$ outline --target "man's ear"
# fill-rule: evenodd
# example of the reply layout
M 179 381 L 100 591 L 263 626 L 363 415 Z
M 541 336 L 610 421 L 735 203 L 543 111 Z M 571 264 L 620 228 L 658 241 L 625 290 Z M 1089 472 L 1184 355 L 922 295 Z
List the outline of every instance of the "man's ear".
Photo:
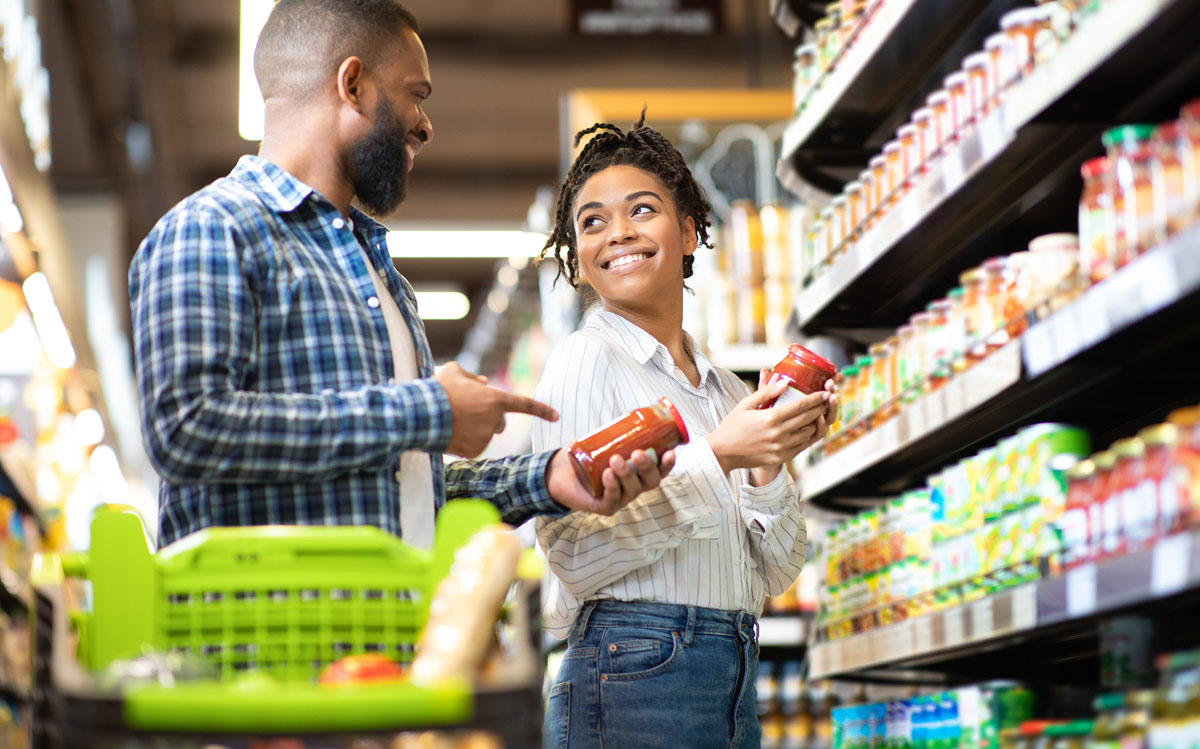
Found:
M 356 56 L 351 56 L 344 59 L 337 69 L 337 91 L 339 99 L 344 103 L 361 113 L 365 112 L 365 83 L 364 66 L 360 58 Z

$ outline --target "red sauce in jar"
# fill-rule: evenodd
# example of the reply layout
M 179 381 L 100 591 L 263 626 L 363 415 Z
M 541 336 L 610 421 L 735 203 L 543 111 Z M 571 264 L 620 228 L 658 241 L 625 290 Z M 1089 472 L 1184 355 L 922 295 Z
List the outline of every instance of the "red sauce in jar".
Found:
M 601 476 L 615 454 L 628 460 L 635 450 L 654 451 L 655 460 L 661 459 L 665 452 L 689 440 L 687 428 L 681 416 L 672 403 L 664 396 L 656 404 L 635 409 L 627 415 L 573 442 L 568 449 L 572 465 L 583 484 L 590 486 L 593 497 L 601 497 L 604 491 Z
M 824 390 L 827 381 L 836 377 L 836 369 L 832 363 L 798 344 L 789 345 L 788 354 L 774 367 L 767 383 L 773 383 L 780 379 L 788 380 L 790 390 L 777 398 L 764 404 L 761 408 L 769 408 L 780 402 L 787 402 L 803 396 Z

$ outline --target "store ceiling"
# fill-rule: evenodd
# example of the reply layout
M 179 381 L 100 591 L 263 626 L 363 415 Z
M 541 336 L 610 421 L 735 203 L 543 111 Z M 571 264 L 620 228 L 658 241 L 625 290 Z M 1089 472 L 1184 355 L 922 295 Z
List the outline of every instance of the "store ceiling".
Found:
M 427 107 L 435 128 L 435 141 L 423 151 L 412 178 L 408 200 L 390 221 L 453 225 L 459 222 L 519 227 L 539 185 L 553 184 L 560 174 L 559 98 L 571 88 L 790 87 L 790 44 L 769 18 L 766 0 L 724 0 L 725 34 L 706 38 L 580 38 L 569 33 L 569 0 L 409 0 L 406 4 L 421 21 L 436 92 Z M 129 254 L 156 219 L 180 198 L 229 171 L 240 155 L 257 149 L 237 133 L 239 0 L 41 0 L 45 56 L 51 75 L 53 180 L 62 193 L 117 192 L 123 200 Z M 401 263 L 400 268 L 414 283 L 459 283 L 478 307 L 495 274 L 491 261 L 444 260 Z M 463 321 L 428 323 L 436 357 L 447 358 L 457 353 L 473 314 Z

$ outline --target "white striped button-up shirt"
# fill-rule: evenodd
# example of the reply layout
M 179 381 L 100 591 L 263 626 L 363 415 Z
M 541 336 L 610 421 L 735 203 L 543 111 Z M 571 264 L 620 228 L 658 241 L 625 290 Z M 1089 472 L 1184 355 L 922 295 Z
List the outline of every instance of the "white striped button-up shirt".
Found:
M 692 386 L 664 346 L 645 331 L 615 313 L 600 310 L 551 355 L 534 397 L 558 410 L 559 421 L 534 420 L 532 436 L 535 451 L 564 447 L 578 438 L 666 395 L 683 417 L 690 435 L 689 443 L 676 448 L 676 466 L 657 489 L 644 493 L 611 517 L 576 511 L 561 517 L 538 517 L 537 537 L 553 573 L 545 603 L 544 628 L 559 637 L 566 637 L 584 600 L 597 599 L 662 602 L 761 613 L 764 595 L 780 595 L 797 576 L 806 558 L 807 536 L 794 485 L 786 469 L 764 487 L 751 486 L 746 468 L 725 475 L 705 438 L 750 390 L 735 374 L 715 367 L 699 352 L 695 356 L 701 384 Z

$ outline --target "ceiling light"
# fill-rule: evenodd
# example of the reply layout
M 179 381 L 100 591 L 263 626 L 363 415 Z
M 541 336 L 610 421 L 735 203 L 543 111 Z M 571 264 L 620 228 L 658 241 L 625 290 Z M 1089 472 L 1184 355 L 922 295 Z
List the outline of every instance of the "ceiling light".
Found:
M 430 290 L 415 290 L 417 300 L 419 316 L 424 320 L 458 320 L 466 317 L 470 309 L 470 302 L 466 295 L 458 291 Z
M 239 134 L 244 140 L 261 141 L 264 133 L 264 106 L 262 97 L 253 69 L 253 57 L 258 38 L 274 4 L 274 0 L 241 0 L 240 40 L 239 111 Z
M 66 370 L 74 365 L 76 356 L 68 334 L 53 298 L 49 284 L 43 273 L 35 272 L 24 281 L 22 288 L 45 352 L 52 365 Z
M 508 287 L 516 286 L 519 280 L 519 273 L 512 265 L 506 264 L 499 269 L 497 276 L 497 281 L 501 286 Z
M 539 233 L 514 230 L 393 230 L 388 233 L 388 245 L 391 256 L 395 258 L 507 258 L 520 256 L 528 259 L 538 255 L 547 237 Z

